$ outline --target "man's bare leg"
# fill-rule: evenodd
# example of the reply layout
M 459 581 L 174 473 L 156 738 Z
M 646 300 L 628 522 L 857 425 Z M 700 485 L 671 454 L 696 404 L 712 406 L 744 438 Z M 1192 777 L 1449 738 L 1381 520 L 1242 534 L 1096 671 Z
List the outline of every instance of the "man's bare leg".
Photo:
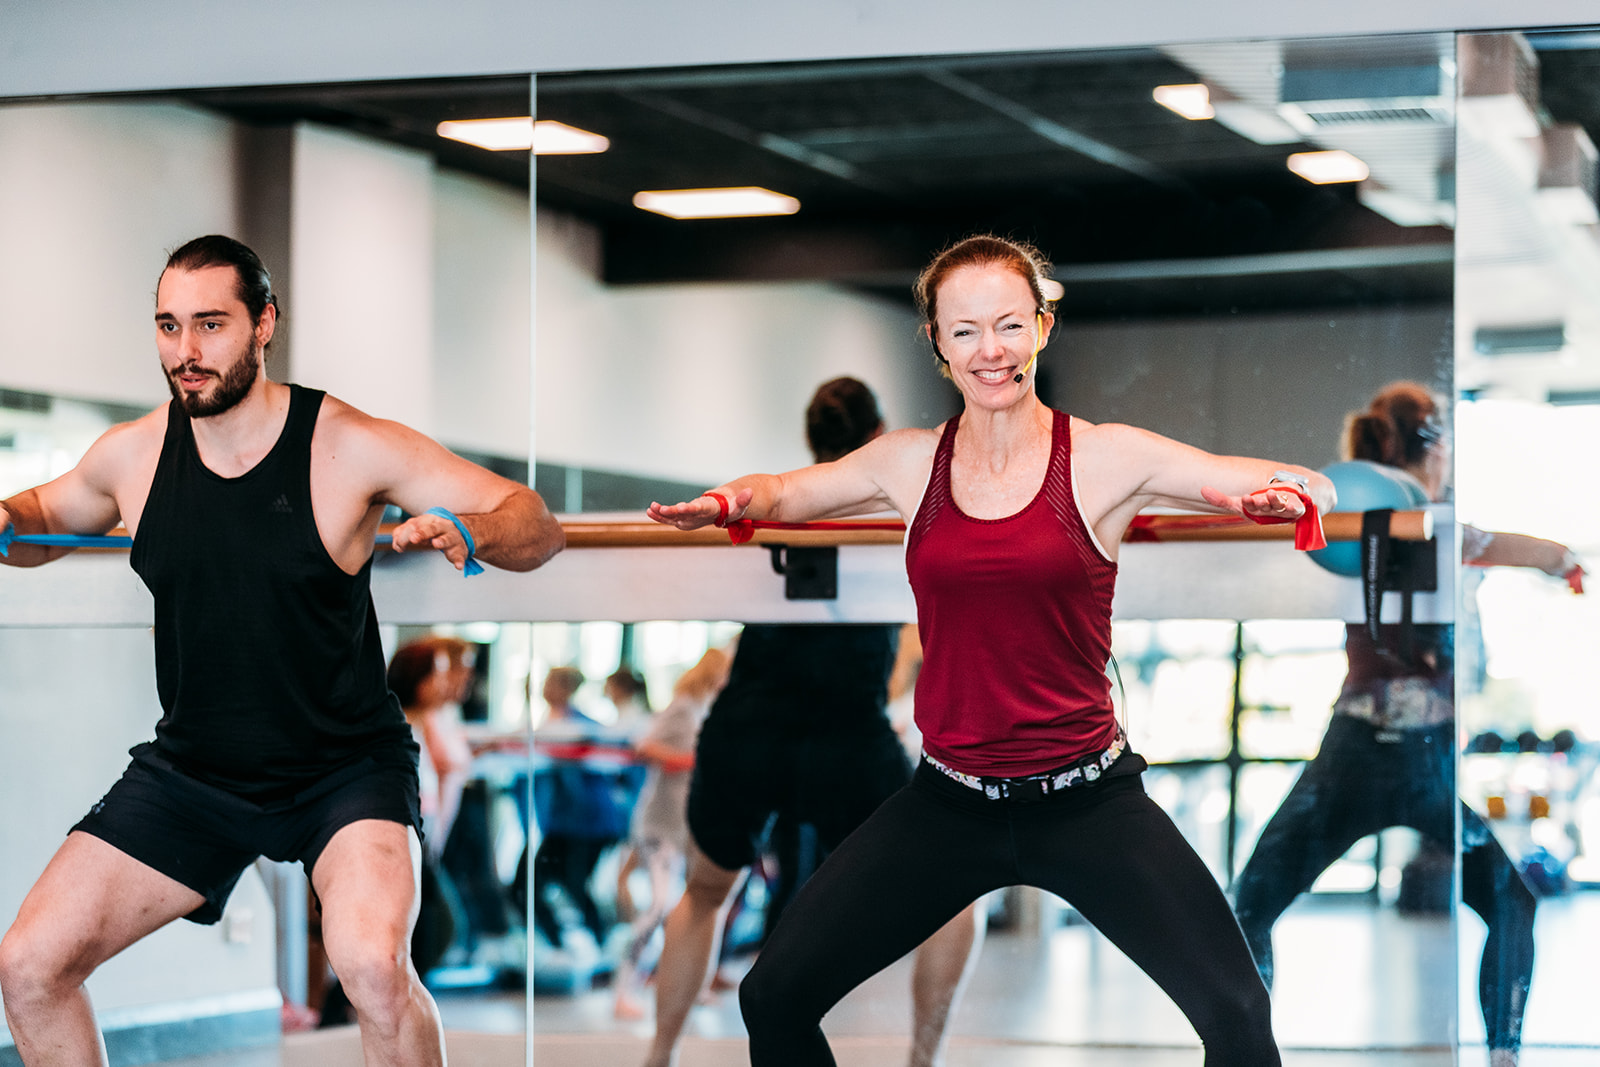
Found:
M 688 1015 L 704 984 L 726 912 L 727 901 L 742 872 L 721 868 L 690 841 L 686 890 L 666 920 L 663 946 L 656 973 L 656 1030 L 644 1067 L 668 1067 L 675 1062 L 676 1046 Z
M 105 1049 L 83 982 L 102 963 L 145 936 L 202 905 L 205 898 L 90 834 L 71 832 L 26 897 L 16 919 L 0 944 L 0 992 L 4 999 L 6 1020 L 23 1061 L 33 1067 L 82 1067 L 107 1063 Z
M 948 1022 L 955 1003 L 974 970 L 986 928 L 986 914 L 982 900 L 970 905 L 920 946 L 916 953 L 912 981 L 914 1015 L 910 1067 L 939 1067 L 943 1064 L 948 1038 Z
M 418 913 L 421 849 L 413 828 L 398 823 L 373 819 L 350 823 L 336 833 L 315 864 L 312 880 L 322 904 L 323 938 L 329 960 L 359 1019 L 365 1063 L 374 1067 L 433 1067 L 444 1063 L 443 1033 L 436 1006 L 418 976 L 410 960 L 410 937 Z

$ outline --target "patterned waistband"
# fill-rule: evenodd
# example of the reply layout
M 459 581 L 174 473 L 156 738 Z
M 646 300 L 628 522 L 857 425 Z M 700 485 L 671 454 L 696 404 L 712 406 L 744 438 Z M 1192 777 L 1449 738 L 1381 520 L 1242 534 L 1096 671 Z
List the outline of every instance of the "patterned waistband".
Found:
M 1041 774 L 1012 778 L 977 776 L 955 770 L 923 751 L 922 760 L 953 781 L 981 793 L 989 800 L 1038 801 L 1055 792 L 1092 783 L 1114 764 L 1127 749 L 1127 738 L 1120 725 L 1111 744 L 1099 754 L 1086 757 L 1066 767 Z
M 1400 678 L 1375 683 L 1365 692 L 1342 694 L 1336 702 L 1333 709 L 1336 714 L 1362 720 L 1384 731 L 1408 731 L 1450 723 L 1454 717 L 1454 703 L 1449 692 L 1440 690 L 1432 680 L 1420 678 Z

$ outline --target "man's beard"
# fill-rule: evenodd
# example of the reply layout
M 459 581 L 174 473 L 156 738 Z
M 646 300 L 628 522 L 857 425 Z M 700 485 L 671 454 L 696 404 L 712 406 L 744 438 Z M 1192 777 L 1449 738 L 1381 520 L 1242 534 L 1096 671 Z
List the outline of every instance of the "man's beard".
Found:
M 181 366 L 167 375 L 170 392 L 191 418 L 202 418 L 220 415 L 232 409 L 248 395 L 260 371 L 262 354 L 252 343 L 244 354 L 218 377 L 215 389 L 209 396 L 203 393 L 189 393 L 181 389 L 176 378 L 185 371 Z

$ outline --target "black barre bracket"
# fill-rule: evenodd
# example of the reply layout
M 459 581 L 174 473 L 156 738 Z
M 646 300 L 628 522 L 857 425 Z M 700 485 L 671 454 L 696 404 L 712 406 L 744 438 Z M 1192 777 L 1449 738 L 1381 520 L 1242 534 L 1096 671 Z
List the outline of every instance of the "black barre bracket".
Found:
M 1415 542 L 1392 541 L 1388 535 L 1393 509 L 1372 509 L 1363 514 L 1361 545 L 1361 574 L 1367 633 L 1380 653 L 1393 656 L 1409 665 L 1413 655 L 1413 595 L 1418 592 L 1434 592 L 1438 590 L 1437 541 Z M 1381 632 L 1381 610 L 1385 591 L 1397 591 L 1402 598 L 1397 648 L 1386 649 Z
M 785 598 L 789 600 L 835 600 L 838 595 L 838 546 L 790 546 L 779 544 L 769 544 L 772 570 L 785 578 Z

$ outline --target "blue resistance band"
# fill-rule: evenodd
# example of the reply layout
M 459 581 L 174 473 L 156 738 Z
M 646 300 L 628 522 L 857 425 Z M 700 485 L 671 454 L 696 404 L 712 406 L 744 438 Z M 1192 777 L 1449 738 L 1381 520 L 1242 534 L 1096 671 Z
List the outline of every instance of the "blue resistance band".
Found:
M 467 549 L 467 554 L 463 569 L 463 576 L 468 577 L 483 573 L 484 567 L 474 559 L 476 549 L 474 540 L 464 523 L 450 511 L 442 507 L 431 507 L 426 513 L 446 519 L 456 526 L 464 541 Z
M 8 524 L 0 533 L 0 557 L 7 557 L 12 543 L 54 547 L 77 548 L 131 548 L 132 538 L 125 535 L 35 534 L 18 534 L 13 524 Z M 445 509 L 435 508 L 429 512 L 451 520 L 462 534 L 468 548 L 468 556 L 464 571 L 465 576 L 482 573 L 484 568 L 474 559 L 475 543 L 460 520 Z M 392 534 L 383 533 L 375 537 L 374 544 L 392 544 Z
M 132 537 L 117 535 L 33 534 L 24 535 L 16 533 L 14 525 L 8 524 L 0 534 L 0 556 L 8 556 L 10 544 L 15 543 L 74 548 L 91 547 L 120 548 L 131 547 Z

